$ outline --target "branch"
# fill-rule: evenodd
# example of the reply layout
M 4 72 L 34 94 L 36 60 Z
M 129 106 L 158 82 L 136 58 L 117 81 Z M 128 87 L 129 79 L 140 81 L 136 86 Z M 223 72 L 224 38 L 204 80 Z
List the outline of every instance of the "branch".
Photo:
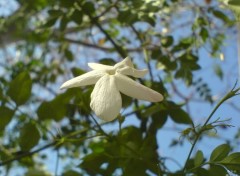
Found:
M 240 88 L 235 89 L 235 87 L 237 83 L 236 81 L 236 83 L 231 91 L 226 94 L 218 103 L 212 111 L 205 122 L 201 128 L 202 129 L 208 125 L 208 123 L 214 114 L 217 110 L 224 102 L 233 97 L 240 94 L 238 92 L 240 89 Z M 185 173 L 186 169 L 187 163 L 188 162 L 190 158 L 194 148 L 198 140 L 203 132 L 203 130 L 200 130 L 200 132 L 196 134 L 196 137 L 193 143 L 189 153 L 186 160 L 183 170 Z
M 79 40 L 76 40 L 68 38 L 64 38 L 62 39 L 68 42 L 80 45 L 87 47 L 88 47 L 104 51 L 108 52 L 112 52 L 116 49 L 114 48 L 102 46 L 97 45 L 83 41 Z M 140 52 L 144 49 L 141 47 L 135 47 L 137 48 L 132 48 L 124 49 L 128 52 Z M 145 48 L 145 49 L 151 51 L 160 49 L 157 47 L 147 47 L 149 48 Z
M 96 25 L 100 30 L 112 44 L 120 55 L 121 55 L 122 58 L 125 58 L 127 54 L 126 53 L 122 48 L 122 47 L 119 46 L 111 37 L 108 33 L 101 25 L 96 18 L 92 17 L 92 15 L 84 8 L 82 8 L 82 11 L 88 16 L 92 23 Z
M 33 155 L 34 154 L 46 149 L 57 144 L 57 141 L 55 141 L 53 142 L 48 144 L 43 146 L 43 147 L 40 148 L 29 152 L 26 152 L 15 157 L 4 161 L 2 162 L 0 162 L 0 166 L 2 166 L 10 163 L 14 161 L 19 160 L 22 158 Z

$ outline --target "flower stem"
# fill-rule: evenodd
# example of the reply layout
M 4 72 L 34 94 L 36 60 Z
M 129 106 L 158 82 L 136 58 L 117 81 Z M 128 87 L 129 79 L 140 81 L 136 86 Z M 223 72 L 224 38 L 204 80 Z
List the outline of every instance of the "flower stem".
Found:
M 235 88 L 236 84 L 235 84 L 234 88 L 223 97 L 218 103 L 210 114 L 205 122 L 202 127 L 203 129 L 206 126 L 216 111 L 224 102 L 232 97 L 235 97 L 233 96 L 238 95 L 237 93 L 239 90 L 239 88 L 235 90 L 232 90 Z M 199 133 L 196 133 L 196 137 L 192 145 L 189 153 L 186 160 L 183 170 L 185 173 L 186 169 L 187 163 L 188 162 L 190 158 L 194 148 L 199 138 L 203 132 L 203 130 L 200 130 Z

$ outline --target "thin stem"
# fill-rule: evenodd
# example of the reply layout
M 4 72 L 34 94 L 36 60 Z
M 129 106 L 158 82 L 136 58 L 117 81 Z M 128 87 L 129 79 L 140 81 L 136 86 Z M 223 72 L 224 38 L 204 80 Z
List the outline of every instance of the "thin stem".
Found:
M 145 59 L 145 61 L 147 65 L 149 72 L 151 80 L 152 83 L 154 79 L 153 80 L 153 75 L 150 63 L 149 61 L 148 52 L 145 46 L 143 48 L 143 52 Z M 133 25 L 130 25 L 131 28 L 136 35 L 137 37 L 141 42 L 142 43 L 144 43 L 144 39 L 142 38 L 140 34 Z
M 112 44 L 120 55 L 122 55 L 120 56 L 124 58 L 126 57 L 126 53 L 125 52 L 111 37 L 108 33 L 101 25 L 98 21 L 96 17 L 95 19 L 86 9 L 82 8 L 82 9 L 87 16 L 88 16 L 92 23 L 96 25 L 100 30 Z
M 93 43 L 85 42 L 87 41 L 77 40 L 73 39 L 65 37 L 66 38 L 62 38 L 62 40 L 67 41 L 67 42 L 79 45 L 83 45 L 81 46 L 95 49 L 107 52 L 114 52 L 114 47 L 112 47 L 100 46 Z M 125 49 L 128 52 L 140 52 L 144 49 L 141 47 L 135 47 L 129 48 L 129 47 Z M 145 47 L 145 49 L 149 51 L 153 51 L 158 49 L 158 47 Z
M 216 111 L 225 101 L 234 96 L 238 94 L 235 93 L 240 90 L 239 89 L 233 90 L 233 89 L 223 97 L 215 107 L 208 117 L 204 124 L 203 124 L 202 128 L 204 128 L 208 123 L 212 117 L 213 115 Z M 201 130 L 200 129 L 199 133 L 196 134 L 196 137 L 192 145 L 189 153 L 186 160 L 183 170 L 184 171 L 186 170 L 186 166 L 188 161 L 190 158 L 194 148 L 197 142 L 203 131 Z
M 53 142 L 48 144 L 43 146 L 43 147 L 40 148 L 29 152 L 24 153 L 15 157 L 4 161 L 0 163 L 0 166 L 2 166 L 10 163 L 14 161 L 19 160 L 22 158 L 33 155 L 34 154 L 46 149 L 53 146 L 57 144 L 57 142 L 55 141 Z
M 93 116 L 91 113 L 90 116 L 93 120 L 94 122 L 97 126 L 102 134 L 103 134 L 107 137 L 111 139 L 111 136 L 106 133 L 99 124 Z
M 14 157 L 1 162 L 0 161 L 0 166 L 6 165 L 14 161 L 19 160 L 25 157 L 30 156 L 34 154 L 44 150 L 51 147 L 60 145 L 61 144 L 65 142 L 68 142 L 68 138 L 75 136 L 84 132 L 90 129 L 88 128 L 78 131 L 76 131 L 72 133 L 62 137 L 61 139 L 56 139 L 52 142 L 41 147 L 37 149 L 32 151 L 26 152 L 20 155 L 18 155 Z M 97 137 L 95 136 L 89 136 L 91 137 L 86 137 L 83 139 L 90 139 L 88 138 Z M 95 126 L 91 127 L 94 128 L 94 127 Z M 100 126 L 99 123 L 98 125 Z M 98 134 L 97 136 L 99 136 Z
M 203 126 L 206 126 L 209 121 L 218 108 L 220 107 L 222 103 L 226 101 L 226 100 L 230 98 L 229 95 L 231 92 L 229 93 L 228 94 L 224 96 L 225 97 L 220 100 L 220 101 L 215 107 L 205 122 Z
M 187 163 L 190 158 L 194 148 L 200 136 L 199 134 L 198 134 L 195 139 L 193 143 L 189 153 L 186 160 L 183 170 L 184 171 L 185 171 L 187 164 Z

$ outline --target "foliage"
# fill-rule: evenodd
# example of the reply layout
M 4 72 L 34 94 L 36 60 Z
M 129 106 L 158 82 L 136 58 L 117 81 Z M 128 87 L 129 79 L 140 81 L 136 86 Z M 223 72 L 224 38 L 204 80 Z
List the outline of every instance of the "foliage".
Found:
M 224 143 L 216 147 L 209 155 L 197 145 L 205 138 L 211 138 L 210 134 L 233 127 L 229 121 L 214 117 L 215 113 L 221 105 L 238 95 L 239 89 L 234 86 L 220 101 L 215 101 L 208 78 L 199 76 L 209 61 L 200 54 L 204 48 L 213 63 L 213 75 L 223 82 L 228 76 L 223 69 L 224 65 L 219 58 L 223 45 L 227 38 L 226 31 L 234 28 L 236 21 L 230 10 L 238 17 L 240 6 L 238 1 L 231 0 L 227 3 L 214 0 L 197 0 L 193 1 L 183 0 L 72 0 L 37 0 L 33 1 L 21 0 L 15 0 L 19 7 L 8 15 L 0 17 L 0 43 L 2 59 L 0 65 L 0 174 L 14 175 L 16 169 L 20 169 L 25 175 L 61 175 L 65 176 L 86 175 L 124 175 L 128 176 L 157 175 L 226 175 L 229 171 L 240 175 L 240 155 L 234 141 L 239 141 L 239 132 L 230 141 L 223 139 Z M 59 91 L 59 86 L 68 79 L 87 72 L 86 63 L 94 61 L 108 65 L 112 65 L 117 62 L 117 58 L 124 58 L 130 55 L 137 67 L 147 67 L 150 75 L 145 79 L 136 80 L 163 94 L 165 99 L 159 103 L 148 103 L 135 100 L 123 95 L 123 110 L 116 121 L 106 123 L 101 123 L 89 108 L 91 94 L 93 86 L 70 89 L 66 91 Z M 165 141 L 157 137 L 168 123 L 172 123 L 181 132 L 176 138 L 172 140 L 171 147 L 182 147 L 184 142 L 192 145 L 185 155 L 186 162 L 172 156 L 165 157 L 161 152 L 161 146 Z M 212 110 L 206 120 L 199 122 L 188 108 L 195 99 L 211 105 Z M 54 158 L 52 154 L 56 155 L 56 171 L 49 171 L 46 167 L 50 158 Z M 166 163 L 170 160 L 180 164 L 179 169 L 173 169 Z M 183 92 L 180 85 L 184 88 Z

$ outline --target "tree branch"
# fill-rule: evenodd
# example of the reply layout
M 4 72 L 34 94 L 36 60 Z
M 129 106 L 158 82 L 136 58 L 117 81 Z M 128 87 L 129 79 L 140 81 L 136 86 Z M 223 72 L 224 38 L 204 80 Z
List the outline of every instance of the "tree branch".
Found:
M 57 141 L 55 141 L 53 142 L 48 144 L 43 146 L 43 147 L 37 149 L 29 152 L 25 152 L 25 153 L 15 156 L 14 158 L 8 159 L 2 162 L 0 162 L 0 166 L 2 166 L 10 163 L 14 161 L 19 160 L 22 158 L 33 155 L 34 154 L 46 149 L 53 146 L 57 144 Z
M 112 44 L 117 51 L 123 59 L 124 58 L 125 58 L 127 54 L 126 53 L 123 49 L 123 48 L 118 45 L 111 37 L 108 33 L 101 25 L 98 21 L 96 17 L 95 19 L 86 9 L 82 8 L 82 11 L 88 16 L 92 23 L 96 25 L 100 30 Z
M 76 44 L 81 45 L 87 47 L 96 49 L 108 52 L 112 52 L 116 49 L 114 48 L 102 46 L 97 45 L 83 41 L 79 40 L 76 40 L 68 38 L 64 38 L 63 40 L 67 41 L 67 42 Z M 144 49 L 141 47 L 137 47 L 139 48 L 132 48 L 124 49 L 128 52 L 140 52 Z M 145 49 L 150 50 L 151 50 L 151 51 L 159 49 L 156 47 L 149 47 Z

